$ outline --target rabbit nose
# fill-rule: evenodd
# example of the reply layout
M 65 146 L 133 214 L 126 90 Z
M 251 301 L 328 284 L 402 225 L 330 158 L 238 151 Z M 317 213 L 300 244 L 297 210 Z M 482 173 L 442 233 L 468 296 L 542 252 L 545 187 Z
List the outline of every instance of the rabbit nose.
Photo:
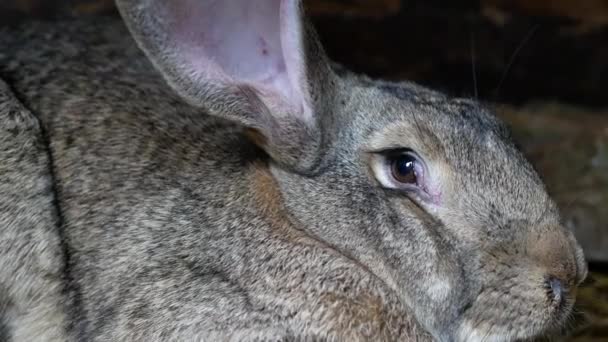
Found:
M 553 277 L 549 277 L 545 282 L 545 288 L 547 289 L 547 293 L 550 301 L 551 301 L 560 307 L 564 302 L 564 296 L 568 292 L 564 285 L 562 281 L 557 278 Z
M 548 232 L 541 233 L 529 240 L 528 251 L 529 255 L 536 266 L 541 268 L 545 274 L 547 280 L 545 285 L 550 291 L 552 297 L 563 299 L 565 293 L 570 293 L 570 287 L 574 290 L 580 279 L 581 271 L 580 267 L 587 267 L 579 264 L 575 247 L 564 231 L 557 229 Z

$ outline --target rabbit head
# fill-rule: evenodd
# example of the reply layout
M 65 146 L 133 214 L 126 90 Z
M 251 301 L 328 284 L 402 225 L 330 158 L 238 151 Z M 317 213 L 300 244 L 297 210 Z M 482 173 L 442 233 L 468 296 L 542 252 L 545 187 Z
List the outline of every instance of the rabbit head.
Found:
M 271 171 L 281 191 L 282 201 L 297 226 L 358 261 L 396 292 L 421 324 L 439 341 L 510 340 L 537 336 L 561 327 L 571 312 L 576 287 L 587 273 L 580 247 L 561 223 L 557 209 L 536 172 L 513 144 L 506 127 L 475 101 L 451 98 L 413 84 L 376 81 L 353 74 L 329 63 L 311 26 L 302 17 L 302 6 L 298 1 L 284 0 L 245 1 L 149 0 L 117 0 L 118 7 L 136 41 L 168 82 L 187 102 L 208 113 L 240 124 L 247 136 L 267 153 Z

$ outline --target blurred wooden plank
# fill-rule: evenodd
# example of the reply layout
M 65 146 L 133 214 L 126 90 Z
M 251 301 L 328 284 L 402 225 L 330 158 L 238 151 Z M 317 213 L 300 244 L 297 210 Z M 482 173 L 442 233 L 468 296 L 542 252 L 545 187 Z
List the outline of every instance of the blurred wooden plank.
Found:
M 67 14 L 80 15 L 86 15 L 102 13 L 106 13 L 113 10 L 114 6 L 114 0 L 74 0 L 70 1 L 62 0 L 3 0 L 0 4 L 0 9 L 11 10 L 36 16 L 50 16 Z M 401 7 L 401 0 L 304 0 L 306 7 L 310 14 L 315 15 L 335 15 L 357 17 L 381 17 L 397 13 Z
M 38 18 L 52 18 L 56 13 L 65 12 L 68 4 L 64 1 L 56 0 L 49 0 L 45 1 L 37 0 L 2 0 L 0 3 L 0 19 L 2 23 L 9 21 L 15 20 L 17 16 L 28 16 Z
M 580 21 L 594 23 L 600 25 L 604 25 L 608 24 L 608 1 L 604 0 L 503 0 L 481 0 L 482 6 L 488 8 L 492 8 L 515 12 L 528 15 L 553 16 L 569 18 Z
M 79 1 L 74 1 L 70 7 L 70 12 L 75 15 L 88 15 L 104 13 L 108 13 L 114 10 L 114 0 L 77 0 Z
M 314 15 L 335 15 L 351 17 L 363 17 L 380 18 L 398 13 L 401 8 L 401 0 L 305 0 L 306 7 L 309 14 Z
M 608 23 L 608 1 L 603 0 L 480 0 L 481 8 L 498 9 L 528 15 L 565 17 L 580 20 Z M 395 14 L 403 7 L 415 6 L 417 2 L 426 2 L 437 8 L 458 7 L 468 7 L 475 6 L 476 1 L 458 0 L 453 1 L 429 0 L 425 1 L 399 0 L 304 0 L 307 8 L 314 15 L 334 15 L 368 17 L 381 17 Z M 105 12 L 113 7 L 113 0 L 3 0 L 0 8 L 8 8 L 22 12 L 41 14 L 42 9 L 57 13 L 68 9 L 78 14 L 87 14 Z

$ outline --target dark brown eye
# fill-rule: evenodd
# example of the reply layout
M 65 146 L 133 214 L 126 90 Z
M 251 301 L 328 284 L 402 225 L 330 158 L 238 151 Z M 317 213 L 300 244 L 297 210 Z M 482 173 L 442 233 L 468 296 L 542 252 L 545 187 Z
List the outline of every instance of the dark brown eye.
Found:
M 416 165 L 417 161 L 416 158 L 408 154 L 402 154 L 391 159 L 390 164 L 392 176 L 397 182 L 405 184 L 417 184 L 417 174 Z

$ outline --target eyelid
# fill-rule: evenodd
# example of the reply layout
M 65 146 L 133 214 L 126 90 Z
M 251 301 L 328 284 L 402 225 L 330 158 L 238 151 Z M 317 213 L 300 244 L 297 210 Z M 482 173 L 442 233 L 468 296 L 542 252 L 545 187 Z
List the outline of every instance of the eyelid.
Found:
M 381 149 L 367 151 L 368 153 L 375 154 L 386 155 L 384 156 L 393 155 L 400 155 L 406 153 L 407 153 L 411 154 L 417 158 L 421 158 L 420 157 L 415 151 L 410 148 L 399 146 L 391 147 L 393 146 L 389 146 Z

